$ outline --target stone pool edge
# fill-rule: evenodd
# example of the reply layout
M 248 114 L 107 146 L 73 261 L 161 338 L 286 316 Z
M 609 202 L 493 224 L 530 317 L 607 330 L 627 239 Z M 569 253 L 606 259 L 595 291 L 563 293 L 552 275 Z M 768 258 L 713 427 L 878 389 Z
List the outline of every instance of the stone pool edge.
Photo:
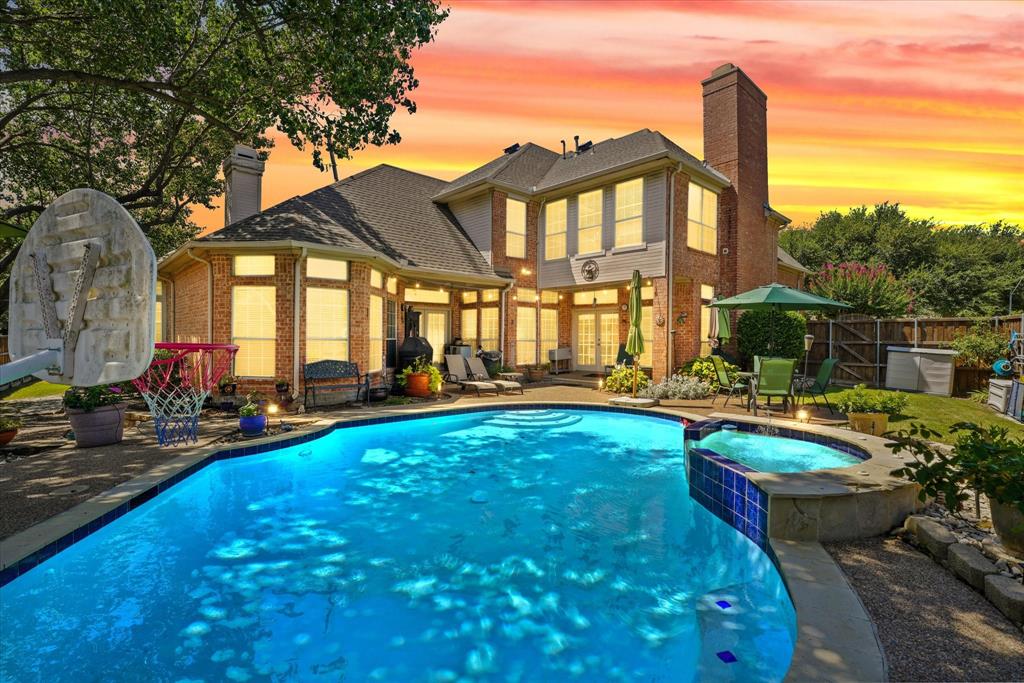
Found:
M 248 442 L 205 447 L 169 461 L 0 542 L 0 587 L 217 460 L 266 452 L 320 438 L 339 428 L 402 421 L 441 415 L 492 411 L 557 408 L 632 414 L 679 421 L 697 422 L 708 419 L 705 415 L 661 408 L 641 409 L 569 402 L 499 402 L 461 407 L 446 405 L 397 409 L 372 417 L 353 415 L 320 420 L 300 434 L 284 434 Z M 797 615 L 797 640 L 786 680 L 887 680 L 887 665 L 872 622 L 837 565 L 819 543 L 770 538 L 766 550 L 781 573 Z M 758 421 L 747 417 L 740 421 L 731 415 L 712 414 L 716 417 L 745 422 Z M 833 608 L 840 605 L 847 607 L 847 614 Z

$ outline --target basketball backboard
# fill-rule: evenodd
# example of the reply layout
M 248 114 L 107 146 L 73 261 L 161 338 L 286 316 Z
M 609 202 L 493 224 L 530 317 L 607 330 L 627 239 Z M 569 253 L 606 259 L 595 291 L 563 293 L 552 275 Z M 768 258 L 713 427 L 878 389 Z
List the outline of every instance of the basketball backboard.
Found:
M 85 386 L 133 380 L 150 366 L 154 345 L 156 258 L 148 240 L 134 219 L 117 201 L 100 191 L 76 188 L 58 198 L 39 216 L 24 241 L 11 270 L 9 337 L 10 354 L 15 361 L 2 368 L 3 381 L 10 381 L 30 373 L 43 380 Z

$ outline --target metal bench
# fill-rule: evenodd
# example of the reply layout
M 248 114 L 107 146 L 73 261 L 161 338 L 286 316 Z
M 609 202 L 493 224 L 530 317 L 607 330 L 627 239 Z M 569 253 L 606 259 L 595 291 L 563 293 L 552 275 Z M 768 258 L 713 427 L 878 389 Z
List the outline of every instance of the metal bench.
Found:
M 356 389 L 356 401 L 360 400 L 361 393 L 368 406 L 369 402 L 370 374 L 360 374 L 357 364 L 349 361 L 331 360 L 320 360 L 304 365 L 303 373 L 305 386 L 305 392 L 304 401 L 307 409 L 317 407 L 317 395 L 326 392 L 332 392 Z M 344 379 L 353 380 L 344 384 L 337 382 Z

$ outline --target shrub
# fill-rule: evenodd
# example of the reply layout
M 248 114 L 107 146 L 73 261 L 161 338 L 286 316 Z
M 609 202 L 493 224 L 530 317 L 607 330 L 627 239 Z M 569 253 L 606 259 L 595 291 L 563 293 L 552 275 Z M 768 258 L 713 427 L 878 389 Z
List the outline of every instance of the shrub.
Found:
M 947 507 L 952 511 L 959 511 L 972 492 L 982 493 L 992 500 L 1024 510 L 1024 439 L 1009 438 L 1007 428 L 997 426 L 980 427 L 967 422 L 954 424 L 949 433 L 958 433 L 954 447 L 950 449 L 935 446 L 929 442 L 940 434 L 915 423 L 910 429 L 897 432 L 888 446 L 894 453 L 908 452 L 914 460 L 891 473 L 895 476 L 901 476 L 920 485 L 919 499 L 923 501 L 941 494 Z
M 717 374 L 710 356 L 694 358 L 684 365 L 677 371 L 677 374 L 687 375 L 707 383 L 712 390 L 717 390 L 719 386 Z M 735 381 L 739 367 L 723 360 L 724 366 L 730 381 Z
M 639 395 L 647 398 L 681 400 L 688 400 L 705 398 L 711 391 L 710 384 L 694 376 L 676 374 L 658 383 L 647 386 Z
M 806 319 L 797 312 L 758 311 L 750 310 L 743 313 L 737 321 L 736 333 L 740 354 L 748 361 L 752 361 L 754 356 L 770 356 L 799 359 L 804 355 L 804 337 L 807 333 Z
M 810 282 L 808 286 L 809 292 L 848 304 L 853 308 L 849 312 L 876 317 L 895 317 L 906 313 L 911 309 L 912 297 L 910 290 L 904 285 L 900 283 L 884 264 L 866 265 L 862 263 L 849 262 L 840 264 L 826 263 L 821 270 Z
M 983 321 L 978 321 L 968 332 L 957 337 L 951 343 L 951 347 L 958 352 L 957 361 L 961 366 L 987 367 L 997 360 L 1005 356 L 1007 349 L 1007 340 Z
M 64 407 L 89 412 L 101 407 L 119 404 L 126 400 L 128 391 L 124 384 L 109 384 L 89 387 L 73 387 L 68 389 L 63 396 Z
M 248 402 L 239 408 L 238 413 L 240 417 L 251 417 L 256 416 L 260 413 L 258 404 L 252 402 Z
M 836 409 L 844 414 L 857 413 L 883 413 L 890 416 L 901 414 L 908 404 L 909 400 L 906 394 L 894 391 L 869 390 L 862 384 L 841 394 L 835 405 Z
M 615 393 L 632 393 L 633 388 L 634 372 L 632 367 L 624 365 L 617 365 L 611 374 L 607 376 L 604 382 L 604 388 L 608 391 Z M 637 371 L 637 387 L 638 391 L 648 386 L 650 380 L 643 370 Z
M 15 430 L 20 428 L 22 424 L 21 420 L 17 417 L 0 416 L 0 432 Z

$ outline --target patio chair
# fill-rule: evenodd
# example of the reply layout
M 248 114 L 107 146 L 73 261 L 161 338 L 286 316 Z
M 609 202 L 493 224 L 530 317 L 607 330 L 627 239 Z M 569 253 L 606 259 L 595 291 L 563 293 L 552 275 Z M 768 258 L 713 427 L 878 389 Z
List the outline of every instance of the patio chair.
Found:
M 481 358 L 475 357 L 467 359 L 471 379 L 476 380 L 483 380 L 494 385 L 503 391 L 507 392 L 517 390 L 522 394 L 524 393 L 521 383 L 512 380 L 494 379 L 490 379 L 485 366 Z
M 462 355 L 445 355 L 445 362 L 448 370 L 444 377 L 445 381 L 457 383 L 464 392 L 467 387 L 476 390 L 479 397 L 482 391 L 494 391 L 497 395 L 499 392 L 498 387 L 495 383 L 480 381 L 471 378 L 467 370 L 466 364 L 466 360 Z
M 835 412 L 827 398 L 826 391 L 831 381 L 832 376 L 835 367 L 839 362 L 837 358 L 830 357 L 823 361 L 815 378 L 804 378 L 800 385 L 800 395 L 801 401 L 806 394 L 810 395 L 815 406 L 818 406 L 815 396 L 820 395 L 831 413 Z
M 756 391 L 753 402 L 755 416 L 757 409 L 757 399 L 763 396 L 767 399 L 767 408 L 771 406 L 771 397 L 781 397 L 783 401 L 783 412 L 785 412 L 789 403 L 795 403 L 792 385 L 796 361 L 792 359 L 766 358 L 761 361 L 757 380 Z
M 724 390 L 727 394 L 724 405 L 727 406 L 729 399 L 735 394 L 743 395 L 748 389 L 746 382 L 738 379 L 734 381 L 730 380 L 723 361 L 719 356 L 710 356 L 716 372 L 719 387 L 712 399 L 713 405 L 717 398 Z

